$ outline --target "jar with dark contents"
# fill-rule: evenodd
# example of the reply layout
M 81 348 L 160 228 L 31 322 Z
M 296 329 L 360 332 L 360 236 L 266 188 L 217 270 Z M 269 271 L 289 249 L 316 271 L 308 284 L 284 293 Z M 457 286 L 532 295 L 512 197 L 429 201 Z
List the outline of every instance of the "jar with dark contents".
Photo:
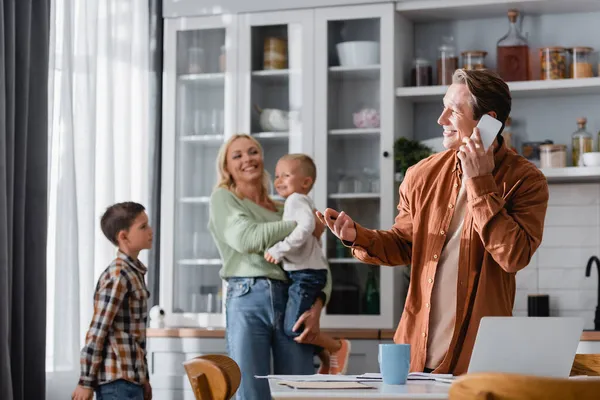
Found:
M 439 54 L 437 62 L 437 81 L 438 85 L 450 85 L 452 82 L 452 77 L 456 69 L 458 69 L 458 56 L 457 58 L 452 36 L 444 38 L 445 43 L 439 47 Z
M 427 60 L 423 58 L 416 58 L 413 62 L 413 66 L 411 72 L 411 86 L 428 86 L 432 85 L 432 68 L 431 63 Z
M 565 79 L 567 76 L 567 64 L 566 49 L 562 47 L 546 47 L 539 49 L 540 57 L 541 79 L 546 80 Z

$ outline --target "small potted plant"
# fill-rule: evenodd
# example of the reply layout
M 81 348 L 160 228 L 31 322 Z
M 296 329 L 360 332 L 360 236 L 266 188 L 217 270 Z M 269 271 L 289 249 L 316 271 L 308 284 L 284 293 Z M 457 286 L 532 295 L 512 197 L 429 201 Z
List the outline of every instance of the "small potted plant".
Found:
M 407 170 L 411 166 L 417 163 L 421 160 L 428 157 L 433 154 L 433 150 L 417 141 L 401 137 L 396 140 L 394 144 L 395 175 L 395 180 L 399 182 L 402 181 Z

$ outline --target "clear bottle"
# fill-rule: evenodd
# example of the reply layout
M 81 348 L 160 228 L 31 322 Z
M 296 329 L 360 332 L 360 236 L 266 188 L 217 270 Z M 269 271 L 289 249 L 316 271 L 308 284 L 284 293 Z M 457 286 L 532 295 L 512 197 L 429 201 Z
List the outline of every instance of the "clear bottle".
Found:
M 506 81 L 524 81 L 530 79 L 530 71 L 529 50 L 528 41 L 521 33 L 517 25 L 517 19 L 519 14 L 518 10 L 508 10 L 509 26 L 509 32 L 497 42 L 497 70 L 499 75 Z
M 586 131 L 586 126 L 587 120 L 584 116 L 577 119 L 578 130 L 572 134 L 572 158 L 573 166 L 583 166 L 582 158 L 582 154 L 593 151 L 593 138 L 591 134 Z
M 368 274 L 367 279 L 364 295 L 364 308 L 365 314 L 372 315 L 376 315 L 380 314 L 380 298 L 379 289 L 377 281 L 375 274 L 375 267 L 370 267 Z

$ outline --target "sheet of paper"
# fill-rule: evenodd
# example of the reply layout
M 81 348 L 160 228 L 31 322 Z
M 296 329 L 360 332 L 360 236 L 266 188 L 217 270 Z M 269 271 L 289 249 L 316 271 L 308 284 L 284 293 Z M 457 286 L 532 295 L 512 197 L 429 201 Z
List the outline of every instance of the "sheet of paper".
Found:
M 312 375 L 277 375 L 255 376 L 255 378 L 260 379 L 282 380 L 286 381 L 297 382 L 357 382 L 371 380 L 358 375 L 337 375 L 317 374 Z
M 342 389 L 374 389 L 374 387 L 370 386 L 357 382 L 306 382 L 290 381 L 280 380 L 278 384 L 290 387 L 296 389 L 327 389 L 331 390 Z

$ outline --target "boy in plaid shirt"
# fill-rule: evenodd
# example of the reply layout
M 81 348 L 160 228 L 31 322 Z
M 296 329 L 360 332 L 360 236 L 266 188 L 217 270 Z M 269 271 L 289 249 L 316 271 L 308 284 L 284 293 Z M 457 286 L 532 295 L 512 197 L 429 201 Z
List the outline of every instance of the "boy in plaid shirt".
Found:
M 78 385 L 72 395 L 73 400 L 91 400 L 95 388 L 97 400 L 112 399 L 150 400 L 152 396 L 146 357 L 146 332 L 148 291 L 144 279 L 147 268 L 137 259 L 141 250 L 151 248 L 153 235 L 144 206 L 131 202 L 116 204 L 108 208 L 101 219 L 101 227 L 105 236 L 118 247 L 118 256 L 101 275 L 96 286 L 94 297 L 94 313 L 81 354 L 81 373 Z

